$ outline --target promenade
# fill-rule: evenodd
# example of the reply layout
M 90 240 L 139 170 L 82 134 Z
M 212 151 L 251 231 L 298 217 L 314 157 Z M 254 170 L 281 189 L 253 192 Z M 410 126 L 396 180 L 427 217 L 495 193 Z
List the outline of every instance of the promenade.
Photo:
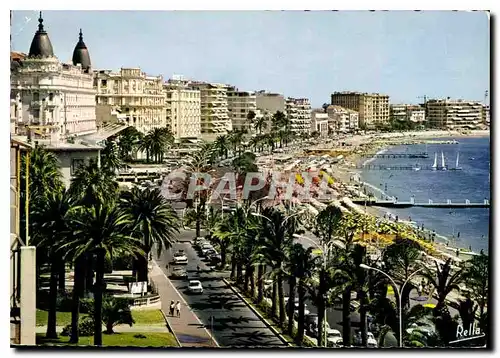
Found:
M 218 344 L 205 327 L 181 295 L 173 285 L 155 261 L 153 261 L 153 266 L 150 275 L 158 290 L 161 300 L 161 308 L 169 325 L 177 339 L 181 347 L 218 347 Z M 168 315 L 171 301 L 181 301 L 181 317 L 173 317 Z

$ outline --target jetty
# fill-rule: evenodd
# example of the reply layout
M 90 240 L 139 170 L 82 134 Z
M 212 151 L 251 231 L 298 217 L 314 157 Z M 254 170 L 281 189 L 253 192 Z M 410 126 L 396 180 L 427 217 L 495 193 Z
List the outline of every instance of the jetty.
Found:
M 416 171 L 423 170 L 442 171 L 441 167 L 437 168 L 437 169 L 430 165 L 422 165 L 424 166 L 416 165 L 390 165 L 368 164 L 364 165 L 360 164 L 355 166 L 357 169 L 368 170 L 393 170 L 397 171 L 406 170 L 411 170 Z M 457 168 L 446 166 L 445 167 L 447 171 L 455 171 Z
M 465 208 L 490 208 L 490 201 L 486 199 L 482 202 L 470 202 L 468 199 L 463 202 L 452 202 L 450 199 L 445 202 L 433 202 L 430 198 L 428 202 L 415 202 L 413 198 L 409 201 L 386 200 L 382 200 L 363 198 L 356 198 L 351 200 L 352 202 L 359 205 L 373 206 L 393 208 L 427 207 L 428 208 L 452 208 L 456 209 Z
M 429 157 L 428 153 L 364 153 L 359 156 L 363 157 L 384 158 L 429 158 Z

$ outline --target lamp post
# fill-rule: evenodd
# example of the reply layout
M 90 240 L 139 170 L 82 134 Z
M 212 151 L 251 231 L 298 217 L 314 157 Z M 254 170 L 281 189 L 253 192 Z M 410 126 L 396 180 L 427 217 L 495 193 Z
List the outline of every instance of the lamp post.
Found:
M 361 264 L 358 266 L 364 269 L 377 271 L 387 277 L 392 283 L 395 289 L 398 296 L 398 300 L 399 322 L 399 346 L 403 348 L 403 334 L 402 329 L 403 325 L 402 306 L 402 299 L 401 294 L 404 290 L 405 285 L 409 282 L 414 275 L 421 271 L 425 269 L 424 267 L 421 268 L 412 273 L 401 286 L 401 289 L 399 289 L 392 277 L 383 271 L 377 268 L 372 267 L 364 264 Z

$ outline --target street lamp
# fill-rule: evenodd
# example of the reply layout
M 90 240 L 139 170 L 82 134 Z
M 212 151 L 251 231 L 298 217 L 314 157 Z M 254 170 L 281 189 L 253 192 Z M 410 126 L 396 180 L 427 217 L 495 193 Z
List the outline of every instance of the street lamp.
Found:
M 402 329 L 403 325 L 402 306 L 402 299 L 401 294 L 404 290 L 405 285 L 409 282 L 412 277 L 419 272 L 425 269 L 425 267 L 420 268 L 411 274 L 402 285 L 400 290 L 393 279 L 388 274 L 381 270 L 364 264 L 360 264 L 359 267 L 369 270 L 373 270 L 378 272 L 386 276 L 392 283 L 395 289 L 398 296 L 398 300 L 399 322 L 399 346 L 403 348 L 403 334 Z

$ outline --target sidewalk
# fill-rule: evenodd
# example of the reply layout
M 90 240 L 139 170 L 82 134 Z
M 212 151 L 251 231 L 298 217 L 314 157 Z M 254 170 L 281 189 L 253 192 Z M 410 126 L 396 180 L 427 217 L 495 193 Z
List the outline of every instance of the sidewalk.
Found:
M 217 343 L 210 334 L 203 324 L 191 309 L 182 296 L 176 289 L 155 261 L 153 261 L 153 266 L 150 275 L 156 286 L 161 299 L 162 310 L 169 324 L 182 347 L 218 347 Z M 183 307 L 181 309 L 181 318 L 167 316 L 171 300 L 181 302 Z

